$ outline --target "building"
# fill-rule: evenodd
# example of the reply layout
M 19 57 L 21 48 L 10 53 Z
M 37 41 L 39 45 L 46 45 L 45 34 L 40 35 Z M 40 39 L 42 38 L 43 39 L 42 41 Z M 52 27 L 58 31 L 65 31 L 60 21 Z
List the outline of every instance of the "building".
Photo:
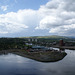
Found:
M 28 38 L 28 41 L 31 42 L 37 42 L 37 38 Z
M 64 43 L 62 39 L 61 39 L 59 43 L 60 46 L 64 46 Z

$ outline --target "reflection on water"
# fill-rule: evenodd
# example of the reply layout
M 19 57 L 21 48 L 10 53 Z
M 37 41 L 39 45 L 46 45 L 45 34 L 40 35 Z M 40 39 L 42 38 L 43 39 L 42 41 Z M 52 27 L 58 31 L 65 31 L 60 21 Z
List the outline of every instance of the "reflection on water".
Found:
M 20 56 L 15 54 L 9 53 L 5 55 L 3 54 L 4 55 L 0 55 L 0 75 L 74 75 L 75 73 L 75 51 L 66 50 L 67 55 L 66 55 L 65 59 L 64 57 L 61 61 L 55 62 L 45 63 L 36 61 L 31 59 Z

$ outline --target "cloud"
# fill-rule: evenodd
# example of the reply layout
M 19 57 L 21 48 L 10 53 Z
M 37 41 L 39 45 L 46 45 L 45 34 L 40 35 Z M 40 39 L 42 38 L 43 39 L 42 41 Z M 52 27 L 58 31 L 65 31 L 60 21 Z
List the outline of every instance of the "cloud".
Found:
M 12 33 L 19 32 L 27 28 L 29 27 L 27 26 L 31 23 L 30 20 L 30 16 L 31 18 L 33 13 L 34 16 L 34 12 L 30 10 L 19 10 L 19 11 L 15 13 L 16 12 L 11 12 L 9 13 L 0 15 L 0 30 L 3 34 L 5 32 Z M 32 19 L 33 19 L 34 18 L 32 18 Z
M 75 0 L 68 0 L 70 1 L 64 0 L 51 0 L 53 1 L 49 1 L 46 5 L 40 6 L 42 7 L 38 10 L 44 15 L 43 17 L 40 21 L 39 26 L 36 27 L 36 29 L 49 29 L 49 32 L 52 33 L 58 34 L 61 35 L 74 35 L 75 31 L 74 28 L 75 30 L 75 8 L 74 10 L 75 4 Z
M 35 29 L 39 29 L 38 31 L 43 30 L 43 29 L 49 31 L 50 34 L 66 35 L 74 35 L 75 31 L 75 8 L 74 10 L 75 4 L 75 0 L 68 0 L 70 1 L 64 0 L 52 0 L 48 2 L 44 5 L 41 5 L 39 9 L 38 10 L 26 9 L 19 10 L 16 12 L 10 12 L 6 14 L 1 14 L 0 17 L 0 33 L 6 33 L 4 34 L 11 33 L 16 33 L 20 32 L 20 34 L 23 30 L 25 32 L 26 30 L 27 34 L 29 32 L 35 31 L 34 32 L 38 30 Z
M 17 2 L 19 1 L 15 0 L 15 3 L 19 3 Z
M 1 6 L 1 10 L 6 11 L 8 7 L 8 5 L 4 6 Z

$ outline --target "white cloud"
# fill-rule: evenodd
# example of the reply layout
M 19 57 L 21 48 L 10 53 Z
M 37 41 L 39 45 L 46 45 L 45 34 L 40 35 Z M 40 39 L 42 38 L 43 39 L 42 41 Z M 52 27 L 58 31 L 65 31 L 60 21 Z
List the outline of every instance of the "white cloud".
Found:
M 8 5 L 4 6 L 1 6 L 1 10 L 6 11 L 8 7 Z
M 65 0 L 51 0 L 53 1 L 49 1 L 47 4 L 40 6 L 41 7 L 37 10 L 27 9 L 19 10 L 16 12 L 8 12 L 10 13 L 0 15 L 0 34 L 1 32 L 4 33 L 11 33 L 20 32 L 27 29 L 28 28 L 30 29 L 28 30 L 29 32 L 31 28 L 33 30 L 36 29 L 45 29 L 49 30 L 49 33 L 57 34 L 62 35 L 74 35 L 75 31 L 75 8 L 74 10 L 75 4 L 75 0 L 67 0 L 69 1 Z
M 35 27 L 32 25 L 36 24 L 37 20 L 35 20 L 35 16 L 37 16 L 36 13 L 36 11 L 32 10 L 28 9 L 30 10 L 23 9 L 25 10 L 20 10 L 17 12 L 10 12 L 6 14 L 1 14 L 0 17 L 0 32 L 4 33 L 5 32 L 11 33 L 20 32 L 28 28 L 29 27 L 33 27 L 31 26 Z
M 50 33 L 54 33 L 60 35 L 64 35 L 75 36 L 74 34 L 75 30 L 75 24 L 71 24 L 73 25 L 66 25 L 54 28 L 51 28 Z
M 69 1 L 65 0 L 51 0 L 53 1 L 49 1 L 46 5 L 40 6 L 42 7 L 38 10 L 44 15 L 39 24 L 40 25 L 35 28 L 38 29 L 49 29 L 49 32 L 52 33 L 58 34 L 61 35 L 74 35 L 75 31 L 75 7 L 74 9 L 75 5 L 75 0 L 67 0 Z

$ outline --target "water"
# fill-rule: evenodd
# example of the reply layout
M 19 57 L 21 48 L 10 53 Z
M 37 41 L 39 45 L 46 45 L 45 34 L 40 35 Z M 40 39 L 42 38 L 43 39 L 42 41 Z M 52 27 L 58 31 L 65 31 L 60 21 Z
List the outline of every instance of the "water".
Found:
M 75 75 L 75 51 L 71 50 L 66 50 L 67 55 L 61 60 L 56 62 L 50 62 L 46 63 L 37 61 L 27 58 L 14 54 L 10 53 L 5 55 L 0 55 L 0 75 Z

